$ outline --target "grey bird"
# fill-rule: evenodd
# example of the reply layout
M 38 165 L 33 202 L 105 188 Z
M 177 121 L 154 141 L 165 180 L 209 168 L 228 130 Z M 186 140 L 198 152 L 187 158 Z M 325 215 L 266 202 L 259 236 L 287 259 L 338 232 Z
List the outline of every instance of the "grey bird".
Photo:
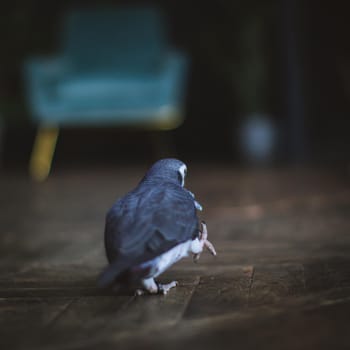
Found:
M 146 292 L 153 294 L 166 294 L 173 287 L 177 285 L 176 281 L 166 284 L 156 283 L 155 278 L 157 277 L 177 261 L 191 254 L 194 254 L 194 261 L 198 260 L 200 254 L 205 246 L 213 255 L 217 255 L 214 248 L 208 240 L 207 228 L 204 222 L 199 223 L 196 211 L 203 209 L 195 199 L 194 195 L 184 187 L 187 168 L 183 161 L 168 158 L 157 161 L 147 172 L 137 187 L 118 200 L 107 213 L 105 227 L 105 245 L 106 253 L 109 264 L 101 274 L 97 283 L 102 288 L 117 284 L 139 285 L 143 289 L 137 289 L 137 295 Z

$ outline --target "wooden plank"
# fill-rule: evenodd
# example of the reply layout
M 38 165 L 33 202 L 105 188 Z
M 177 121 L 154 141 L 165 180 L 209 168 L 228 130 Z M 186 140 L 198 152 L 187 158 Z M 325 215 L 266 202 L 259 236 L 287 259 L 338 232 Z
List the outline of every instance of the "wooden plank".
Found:
M 45 347 L 55 343 L 55 347 L 87 346 L 92 343 L 98 343 L 106 337 L 111 337 L 121 339 L 132 337 L 136 333 L 146 334 L 155 329 L 161 329 L 172 326 L 181 320 L 187 304 L 198 282 L 198 277 L 194 276 L 179 277 L 179 286 L 172 290 L 166 296 L 125 296 L 121 295 L 92 297 L 84 297 L 80 298 L 71 304 L 67 310 L 56 320 L 46 332 L 45 339 L 41 341 L 39 345 Z M 168 281 L 167 277 L 159 279 L 161 281 Z
M 248 267 L 235 269 L 231 268 L 231 271 L 209 275 L 202 276 L 199 284 L 195 291 L 187 308 L 184 317 L 188 319 L 213 316 L 232 312 L 247 306 L 250 286 L 254 272 L 254 268 L 251 266 L 246 266 Z
M 97 277 L 101 269 L 96 266 L 76 265 L 40 265 L 36 267 L 30 268 L 21 272 L 12 274 L 0 278 L 0 297 L 6 298 L 31 297 L 39 297 L 68 296 L 72 297 L 98 295 L 106 295 L 111 294 L 111 291 L 98 289 L 96 285 Z
M 58 317 L 46 328 L 44 333 L 35 346 L 36 348 L 61 347 L 87 343 L 95 336 L 101 333 L 108 323 L 119 317 L 120 310 L 134 298 L 129 295 L 114 295 L 112 296 L 86 297 L 82 297 L 75 299 L 63 313 Z
M 4 349 L 27 348 L 31 344 L 41 335 L 46 326 L 52 322 L 70 303 L 72 299 L 64 297 L 65 298 L 12 298 L 8 299 L 4 298 L 0 298 L 0 348 Z
M 168 349 L 173 350 L 181 348 L 203 350 L 216 348 L 221 349 L 230 349 L 234 348 L 271 350 L 280 349 L 282 343 L 284 349 L 289 350 L 299 349 L 306 350 L 315 348 L 325 350 L 334 347 L 338 349 L 348 349 L 350 338 L 348 331 L 348 317 L 350 310 L 350 299 L 342 303 L 304 309 L 294 308 L 286 310 L 277 310 L 269 308 L 259 308 L 259 312 L 248 307 L 245 314 L 238 312 L 216 317 L 193 319 L 186 319 L 170 328 L 161 328 L 147 333 L 135 332 L 128 337 L 121 338 L 110 333 L 98 339 L 79 347 L 86 350 L 102 348 L 107 349 Z
M 135 298 L 128 308 L 124 310 L 123 314 L 119 315 L 119 318 L 109 325 L 111 330 L 122 330 L 128 333 L 140 328 L 142 328 L 146 331 L 153 328 L 168 326 L 173 325 L 181 320 L 186 309 L 199 282 L 199 276 L 191 274 L 182 274 L 173 278 L 172 279 L 172 274 L 166 273 L 158 280 L 166 283 L 172 280 L 177 280 L 179 285 L 164 296 L 148 296 Z
M 310 263 L 304 263 L 305 284 L 307 289 L 312 292 L 317 292 L 327 290 L 334 288 L 344 288 L 350 286 L 350 260 L 346 259 L 334 259 L 321 260 Z
M 255 266 L 254 276 L 249 295 L 249 306 L 267 305 L 277 303 L 283 301 L 284 298 L 289 297 L 295 297 L 303 295 L 305 292 L 305 284 L 303 267 L 299 264 L 274 264 L 270 265 Z

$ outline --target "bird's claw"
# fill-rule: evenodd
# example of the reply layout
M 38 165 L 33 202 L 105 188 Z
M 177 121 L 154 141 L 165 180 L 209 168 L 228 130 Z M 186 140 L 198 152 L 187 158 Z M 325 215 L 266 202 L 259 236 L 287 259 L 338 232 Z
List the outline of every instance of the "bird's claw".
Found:
M 137 289 L 135 292 L 135 296 L 141 296 L 145 294 L 145 290 L 141 289 Z
M 178 285 L 178 283 L 177 281 L 173 281 L 167 284 L 162 284 L 155 281 L 154 280 L 156 288 L 157 289 L 137 289 L 135 292 L 135 296 L 141 296 L 147 294 L 154 294 L 152 295 L 159 294 L 166 295 L 170 290 Z
M 170 289 L 175 287 L 179 284 L 178 283 L 177 281 L 173 281 L 167 284 L 163 284 L 157 283 L 158 289 L 158 294 L 161 294 L 166 295 L 170 290 Z
M 218 255 L 217 254 L 215 249 L 213 245 L 210 241 L 206 240 L 205 242 L 204 240 L 204 245 L 210 253 L 214 256 Z
M 217 254 L 215 249 L 212 243 L 207 239 L 208 237 L 208 233 L 206 224 L 203 220 L 201 223 L 201 229 L 199 232 L 199 239 L 203 246 L 207 248 L 208 251 L 214 256 L 218 255 Z M 194 262 L 197 262 L 200 256 L 200 253 L 196 253 L 198 254 L 194 254 L 193 259 Z
M 197 253 L 193 255 L 193 262 L 196 263 L 197 263 L 200 257 L 200 253 Z

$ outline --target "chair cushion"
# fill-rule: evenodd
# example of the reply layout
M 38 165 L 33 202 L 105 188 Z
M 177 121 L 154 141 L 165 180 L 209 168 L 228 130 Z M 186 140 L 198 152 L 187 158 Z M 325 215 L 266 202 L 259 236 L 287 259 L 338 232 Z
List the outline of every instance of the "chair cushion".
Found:
M 92 104 L 110 104 L 110 103 L 123 105 L 125 102 L 130 101 L 130 98 L 143 100 L 148 99 L 153 99 L 159 92 L 160 80 L 153 77 L 129 78 L 121 78 L 119 79 L 111 77 L 95 76 L 75 76 L 62 80 L 57 84 L 56 93 L 59 100 L 73 105 Z

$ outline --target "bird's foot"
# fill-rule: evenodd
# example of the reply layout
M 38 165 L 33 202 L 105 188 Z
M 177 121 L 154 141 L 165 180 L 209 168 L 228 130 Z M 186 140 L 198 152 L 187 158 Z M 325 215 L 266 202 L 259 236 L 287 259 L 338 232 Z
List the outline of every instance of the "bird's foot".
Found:
M 145 294 L 145 290 L 141 289 L 137 289 L 135 292 L 135 296 L 141 296 Z
M 157 283 L 158 289 L 158 294 L 161 294 L 166 295 L 170 290 L 178 285 L 178 283 L 177 281 L 173 281 L 167 284 L 163 284 Z
M 214 256 L 218 255 L 217 254 L 215 249 L 212 243 L 207 239 L 208 237 L 208 233 L 206 224 L 203 220 L 201 223 L 201 229 L 199 233 L 199 241 L 202 245 L 202 247 L 206 247 L 209 252 Z M 193 258 L 194 262 L 197 262 L 200 256 L 200 253 L 196 253 L 198 254 L 194 254 Z
M 142 284 L 144 288 L 145 289 L 137 289 L 135 293 L 136 296 L 140 296 L 146 294 L 146 293 L 153 294 L 161 294 L 166 295 L 170 290 L 172 288 L 176 287 L 178 283 L 177 281 L 173 281 L 167 284 L 161 284 L 157 282 L 152 278 L 148 278 L 150 279 L 146 279 L 142 280 Z

